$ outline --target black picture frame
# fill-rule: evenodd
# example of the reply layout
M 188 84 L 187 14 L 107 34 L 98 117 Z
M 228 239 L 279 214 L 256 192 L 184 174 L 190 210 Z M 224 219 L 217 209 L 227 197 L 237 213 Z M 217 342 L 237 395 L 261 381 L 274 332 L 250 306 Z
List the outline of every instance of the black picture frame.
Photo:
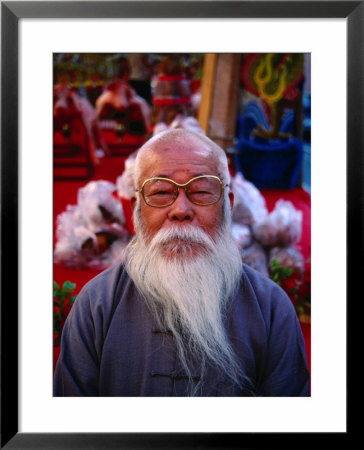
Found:
M 18 21 L 22 18 L 236 18 L 346 18 L 347 22 L 347 271 L 347 305 L 358 289 L 358 282 L 364 273 L 362 260 L 363 240 L 363 198 L 364 90 L 364 1 L 323 1 L 129 1 L 85 1 L 73 2 L 21 1 L 1 2 L 1 448 L 22 449 L 83 449 L 192 448 L 255 448 L 290 445 L 301 446 L 312 436 L 308 433 L 298 436 L 294 433 L 285 435 L 283 441 L 280 433 L 135 433 L 18 433 L 18 427 L 18 300 L 18 266 L 19 260 L 18 229 L 18 105 Z M 335 443 L 339 445 L 347 444 L 350 428 L 348 409 L 346 433 L 334 433 Z M 321 435 L 327 445 L 327 434 L 315 433 L 314 440 L 316 444 Z M 351 346 L 347 340 L 347 350 Z

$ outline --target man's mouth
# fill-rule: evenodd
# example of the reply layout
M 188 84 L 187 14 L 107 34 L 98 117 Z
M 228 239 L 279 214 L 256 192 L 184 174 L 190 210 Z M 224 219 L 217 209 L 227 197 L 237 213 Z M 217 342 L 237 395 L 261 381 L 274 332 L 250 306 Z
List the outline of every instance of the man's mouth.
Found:
M 162 254 L 166 257 L 186 257 L 184 258 L 200 255 L 206 252 L 206 247 L 203 243 L 194 241 L 189 239 L 173 238 L 161 243 L 160 247 Z

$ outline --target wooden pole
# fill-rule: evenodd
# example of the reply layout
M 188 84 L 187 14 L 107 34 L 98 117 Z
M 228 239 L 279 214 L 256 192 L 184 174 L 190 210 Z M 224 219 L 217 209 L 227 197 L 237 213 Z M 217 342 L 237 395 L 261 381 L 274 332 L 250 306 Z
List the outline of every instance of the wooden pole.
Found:
M 202 129 L 203 129 L 207 135 L 209 131 L 209 123 L 211 111 L 212 102 L 212 98 L 214 90 L 215 75 L 217 56 L 217 54 L 205 54 L 203 70 L 203 76 L 201 86 L 201 100 L 199 108 L 198 117 L 199 122 Z
M 201 102 L 199 112 L 199 119 L 200 125 L 207 135 L 225 150 L 233 145 L 235 135 L 236 119 L 239 102 L 239 75 L 241 54 L 229 54 L 206 54 L 205 58 L 201 94 Z

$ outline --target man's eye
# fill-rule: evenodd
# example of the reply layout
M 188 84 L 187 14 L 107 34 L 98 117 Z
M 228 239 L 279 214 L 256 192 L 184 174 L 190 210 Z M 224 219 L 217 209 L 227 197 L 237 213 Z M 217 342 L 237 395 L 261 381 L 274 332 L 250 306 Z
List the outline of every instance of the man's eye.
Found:
M 169 195 L 173 193 L 174 192 L 168 191 L 155 191 L 157 192 L 152 192 L 150 195 L 154 196 L 159 195 Z
M 202 190 L 194 190 L 189 192 L 191 196 L 192 195 L 211 195 L 211 192 L 210 191 Z

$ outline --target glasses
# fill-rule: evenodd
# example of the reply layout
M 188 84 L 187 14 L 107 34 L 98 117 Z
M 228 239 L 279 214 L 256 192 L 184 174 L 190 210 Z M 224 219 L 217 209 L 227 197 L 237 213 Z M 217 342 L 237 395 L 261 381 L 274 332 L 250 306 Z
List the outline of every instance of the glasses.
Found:
M 219 177 L 211 175 L 201 175 L 193 178 L 184 184 L 180 184 L 167 178 L 159 177 L 155 177 L 145 180 L 142 185 L 141 189 L 136 191 L 141 193 L 146 204 L 153 207 L 167 207 L 174 203 L 179 193 L 180 187 L 184 188 L 187 198 L 196 205 L 205 206 L 211 205 L 218 202 L 222 195 L 224 188 L 223 184 Z

